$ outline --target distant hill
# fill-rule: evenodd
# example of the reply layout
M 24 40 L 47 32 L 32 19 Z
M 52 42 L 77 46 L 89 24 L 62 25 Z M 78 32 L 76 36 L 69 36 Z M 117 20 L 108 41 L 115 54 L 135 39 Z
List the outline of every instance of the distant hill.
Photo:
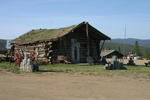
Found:
M 133 47 L 135 43 L 135 41 L 138 41 L 138 43 L 140 47 L 141 52 L 144 53 L 147 49 L 150 53 L 150 39 L 146 40 L 139 39 L 129 38 L 127 39 L 126 40 L 126 46 L 125 44 L 126 49 L 125 49 L 127 53 L 131 52 Z M 109 41 L 106 41 L 104 46 L 103 49 L 108 49 L 106 50 L 110 49 L 113 49 L 118 50 L 119 45 L 123 54 L 124 48 L 124 39 L 113 39 Z M 10 49 L 11 45 L 9 43 L 10 39 L 4 40 L 5 39 L 0 39 L 0 50 L 3 50 Z
M 125 39 L 127 40 L 121 39 L 112 39 L 111 41 L 107 41 L 107 42 L 116 43 L 124 44 L 124 43 L 132 45 L 134 45 L 136 40 L 137 41 L 138 41 L 139 46 L 146 47 L 150 48 L 150 39 L 146 40 L 139 39 L 129 38 Z

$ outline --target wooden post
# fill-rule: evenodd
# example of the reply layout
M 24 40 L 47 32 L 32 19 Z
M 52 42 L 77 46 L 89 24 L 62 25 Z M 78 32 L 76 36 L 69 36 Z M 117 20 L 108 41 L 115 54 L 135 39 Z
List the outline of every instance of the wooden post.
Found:
M 103 48 L 105 41 L 105 39 L 102 45 L 100 51 L 100 55 Z
M 88 22 L 86 22 L 86 29 L 87 41 L 87 58 L 90 54 L 89 45 L 89 39 L 88 26 Z
M 98 60 L 102 59 L 100 57 L 100 40 L 96 40 L 96 44 L 97 52 Z

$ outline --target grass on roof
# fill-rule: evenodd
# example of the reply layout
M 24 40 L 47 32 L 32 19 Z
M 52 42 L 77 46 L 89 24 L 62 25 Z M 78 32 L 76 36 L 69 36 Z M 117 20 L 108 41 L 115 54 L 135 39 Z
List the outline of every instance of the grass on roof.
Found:
M 67 33 L 77 25 L 73 25 L 73 26 L 63 28 L 55 29 L 42 29 L 32 30 L 22 35 L 16 39 L 14 40 L 17 41 L 34 41 L 46 39 L 50 39 L 60 37 Z

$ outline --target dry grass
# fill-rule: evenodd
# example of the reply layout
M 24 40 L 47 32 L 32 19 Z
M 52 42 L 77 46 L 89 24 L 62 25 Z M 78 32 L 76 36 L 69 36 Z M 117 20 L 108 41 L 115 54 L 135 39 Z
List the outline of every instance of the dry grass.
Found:
M 39 72 L 35 72 L 33 73 L 41 74 L 47 72 L 64 73 L 74 75 L 78 75 L 95 76 L 101 76 L 110 77 L 121 76 L 126 77 L 139 78 L 150 79 L 150 67 L 140 66 L 131 66 L 125 65 L 123 66 L 127 68 L 127 70 L 106 70 L 104 69 L 104 65 L 67 65 L 63 64 L 65 65 L 40 65 L 39 67 L 40 71 Z M 14 66 L 9 64 L 10 63 L 1 63 L 0 66 L 0 72 L 8 71 L 14 73 L 20 74 L 21 73 L 25 73 L 20 71 L 18 66 Z
M 71 25 L 73 26 L 63 28 L 55 29 L 42 29 L 32 30 L 26 33 L 15 39 L 10 42 L 13 43 L 19 43 L 32 42 L 41 40 L 50 39 L 48 40 L 53 39 L 55 39 L 64 35 L 69 32 L 78 25 Z

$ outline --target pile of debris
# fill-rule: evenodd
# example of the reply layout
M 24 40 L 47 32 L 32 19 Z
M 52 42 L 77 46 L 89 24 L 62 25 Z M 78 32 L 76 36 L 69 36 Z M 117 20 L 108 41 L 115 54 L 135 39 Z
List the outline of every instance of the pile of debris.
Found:
M 117 56 L 113 56 L 113 60 L 107 64 L 105 64 L 104 69 L 109 70 L 122 69 L 128 69 L 123 66 L 123 62 L 121 62 L 117 61 Z

